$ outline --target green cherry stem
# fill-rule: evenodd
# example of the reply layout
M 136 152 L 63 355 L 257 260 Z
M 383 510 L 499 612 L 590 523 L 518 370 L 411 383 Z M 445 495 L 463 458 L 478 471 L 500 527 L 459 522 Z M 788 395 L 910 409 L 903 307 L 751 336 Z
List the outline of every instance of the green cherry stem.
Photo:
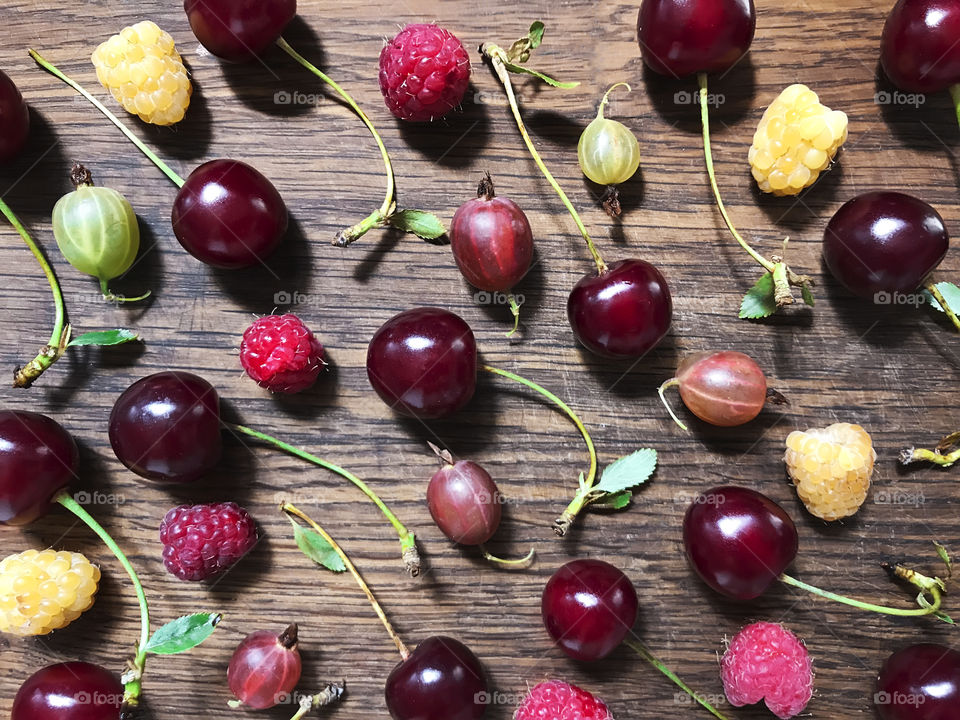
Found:
M 556 192 L 573 219 L 586 243 L 600 274 L 607 272 L 608 268 L 590 236 L 579 214 L 566 194 L 548 169 L 533 143 L 526 128 L 520 112 L 509 71 L 505 65 L 509 61 L 506 51 L 493 43 L 485 43 L 479 50 L 489 60 L 505 90 L 511 110 L 520 133 L 532 157 L 546 179 Z
M 224 422 L 224 426 L 231 431 L 261 440 L 297 457 L 336 473 L 348 480 L 364 493 L 381 511 L 395 529 L 400 539 L 402 556 L 407 571 L 414 577 L 420 574 L 421 566 L 419 554 L 417 549 L 415 534 L 407 529 L 374 491 L 361 479 L 346 469 L 274 437 L 242 425 Z
M 960 83 L 953 85 L 949 88 L 952 100 L 954 104 L 958 121 L 960 124 Z
M 72 513 L 98 535 L 116 557 L 133 583 L 140 609 L 141 631 L 137 653 L 128 672 L 124 676 L 125 690 L 123 704 L 125 708 L 138 707 L 142 686 L 142 679 L 147 657 L 146 648 L 150 638 L 150 620 L 148 606 L 143 586 L 136 572 L 126 556 L 112 537 L 74 498 L 64 491 L 53 500 Z
M 496 565 L 502 566 L 508 569 L 524 569 L 530 565 L 534 558 L 536 553 L 535 549 L 531 549 L 523 558 L 511 560 L 500 558 L 488 552 L 486 548 L 481 545 L 480 549 L 483 556 L 486 560 Z
M 755 261 L 774 277 L 775 295 L 778 307 L 794 302 L 791 286 L 805 287 L 813 283 L 809 277 L 797 275 L 779 258 L 768 259 L 755 250 L 743 237 L 732 222 L 721 195 L 717 181 L 712 152 L 709 113 L 708 90 L 708 78 L 706 73 L 700 72 L 698 76 L 703 143 L 706 167 L 710 184 L 719 211 L 728 229 L 737 242 L 750 256 Z
M 901 463 L 905 465 L 915 462 L 929 462 L 945 468 L 949 467 L 960 460 L 960 448 L 958 444 L 960 440 L 960 432 L 954 432 L 941 440 L 935 450 L 908 448 L 902 451 L 899 458 Z
M 635 651 L 647 662 L 663 674 L 682 690 L 719 720 L 727 720 L 727 718 L 701 696 L 693 690 L 660 660 L 639 640 L 631 639 L 625 639 L 624 644 Z
M 411 653 L 394 629 L 381 605 L 350 559 L 337 542 L 313 519 L 294 505 L 290 503 L 283 503 L 281 507 L 281 511 L 305 523 L 322 537 L 333 549 L 343 562 L 347 569 L 354 578 L 370 602 L 375 612 L 387 631 L 397 648 L 403 660 L 407 660 Z
M 17 231 L 39 264 L 50 286 L 55 306 L 55 315 L 54 326 L 48 344 L 41 349 L 37 356 L 22 368 L 17 368 L 14 374 L 14 387 L 27 388 L 48 368 L 61 357 L 69 341 L 70 327 L 66 322 L 66 311 L 63 295 L 57 277 L 43 252 L 18 218 L 2 198 L 0 198 L 0 211 Z
M 913 581 L 921 590 L 921 598 L 926 592 L 933 598 L 933 602 L 920 607 L 907 609 L 884 606 L 858 600 L 839 595 L 816 587 L 785 574 L 780 574 L 779 579 L 786 584 L 798 588 L 824 598 L 863 610 L 882 614 L 905 617 L 914 617 L 938 614 L 942 603 L 941 588 L 935 583 L 923 584 Z
M 545 397 L 564 412 L 571 420 L 579 430 L 586 444 L 590 458 L 590 467 L 585 479 L 582 474 L 578 493 L 561 515 L 554 521 L 554 530 L 559 536 L 563 537 L 569 529 L 576 517 L 591 501 L 589 497 L 597 478 L 598 466 L 597 454 L 591 436 L 577 414 L 562 400 L 547 389 L 532 381 L 508 371 L 492 367 L 484 364 L 481 368 L 486 372 L 504 377 L 519 383 L 531 389 Z
M 930 282 L 926 284 L 925 288 L 936 300 L 947 316 L 958 330 L 960 330 L 960 319 L 955 312 L 934 282 Z
M 385 225 L 396 211 L 395 192 L 395 174 L 389 154 L 381 137 L 370 119 L 349 94 L 336 82 L 307 60 L 295 50 L 281 37 L 276 41 L 278 46 L 287 53 L 290 57 L 333 89 L 337 94 L 359 117 L 369 130 L 380 149 L 386 172 L 386 192 L 384 201 L 381 207 L 359 223 L 338 233 L 333 243 L 336 246 L 345 247 L 361 237 L 373 228 Z
M 73 80 L 31 48 L 29 54 L 39 66 L 73 88 L 90 102 L 103 114 L 147 157 L 175 184 L 179 187 L 183 186 L 185 181 L 164 162 L 131 131 L 121 122 L 119 118 L 77 82 Z

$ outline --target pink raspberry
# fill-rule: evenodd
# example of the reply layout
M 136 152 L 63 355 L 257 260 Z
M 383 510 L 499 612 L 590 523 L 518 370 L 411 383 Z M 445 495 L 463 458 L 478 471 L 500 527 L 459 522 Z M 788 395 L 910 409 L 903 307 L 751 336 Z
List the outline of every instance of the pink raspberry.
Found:
M 516 710 L 513 720 L 615 720 L 605 704 L 588 692 L 577 687 L 561 681 L 547 681 L 535 686 Z
M 325 364 L 323 346 L 298 317 L 292 314 L 264 316 L 253 323 L 244 333 L 240 351 L 240 361 L 247 374 L 261 386 L 278 393 L 297 393 L 313 385 Z
M 200 504 L 192 506 L 183 505 L 170 510 L 160 525 L 160 539 L 163 545 L 163 561 L 169 572 L 182 580 L 199 581 L 223 574 L 255 546 L 258 538 L 256 524 L 247 511 L 233 502 Z
M 404 29 L 383 48 L 380 57 L 379 83 L 387 106 L 397 118 L 415 122 L 425 122 L 440 118 L 461 104 L 469 83 L 470 75 L 470 62 L 468 54 L 457 37 L 444 28 L 430 24 L 411 24 Z
M 721 661 L 721 675 L 727 700 L 734 706 L 739 707 L 764 701 L 769 710 L 783 720 L 794 717 L 805 709 L 812 696 L 813 680 L 812 660 L 803 642 L 781 624 L 759 622 L 745 627 L 734 637 Z

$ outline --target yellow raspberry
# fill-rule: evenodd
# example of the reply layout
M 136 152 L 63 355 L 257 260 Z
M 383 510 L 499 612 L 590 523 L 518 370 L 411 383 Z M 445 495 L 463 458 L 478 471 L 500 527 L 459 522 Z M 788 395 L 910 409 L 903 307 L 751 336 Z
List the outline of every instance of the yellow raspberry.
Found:
M 827 521 L 833 521 L 854 515 L 866 499 L 876 458 L 870 436 L 860 425 L 837 423 L 826 428 L 791 432 L 786 441 L 786 453 L 784 457 L 788 472 L 796 487 L 799 496 L 811 514 Z
M 192 93 L 192 86 L 181 58 L 176 50 L 173 38 L 151 21 L 142 21 L 121 31 L 104 42 L 96 49 L 91 58 L 100 82 L 129 113 L 137 115 L 145 122 L 163 126 L 175 124 L 184 118 Z
M 0 631 L 19 636 L 33 636 L 44 635 L 67 626 L 93 605 L 100 578 L 100 570 L 81 554 L 47 549 L 43 551 L 31 550 L 11 555 L 0 561 Z
M 826 107 L 820 103 L 817 94 L 801 83 L 785 88 L 764 113 L 754 137 L 748 156 L 753 176 L 762 191 L 780 196 L 797 194 L 814 183 L 822 171 L 826 170 L 847 138 L 848 122 L 846 114 Z

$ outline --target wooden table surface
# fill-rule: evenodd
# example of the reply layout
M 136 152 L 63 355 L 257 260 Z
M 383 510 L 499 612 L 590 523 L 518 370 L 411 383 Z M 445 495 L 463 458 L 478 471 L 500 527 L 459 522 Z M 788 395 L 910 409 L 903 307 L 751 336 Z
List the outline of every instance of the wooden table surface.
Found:
M 960 378 L 959 338 L 931 311 L 894 311 L 849 297 L 820 265 L 820 242 L 826 221 L 841 204 L 860 192 L 883 188 L 914 192 L 938 208 L 954 231 L 959 230 L 957 128 L 947 96 L 929 96 L 921 107 L 876 104 L 878 43 L 888 3 L 864 0 L 761 3 L 753 52 L 713 89 L 726 100 L 713 113 L 718 174 L 735 221 L 768 255 L 790 234 L 792 265 L 817 277 L 819 303 L 756 324 L 736 319 L 738 300 L 759 274 L 724 231 L 705 181 L 693 81 L 666 81 L 644 72 L 636 43 L 636 2 L 487 2 L 404 0 L 396 4 L 303 0 L 287 40 L 349 88 L 382 131 L 396 164 L 402 204 L 434 210 L 448 221 L 486 169 L 525 208 L 535 229 L 540 261 L 518 290 L 526 296 L 521 334 L 507 341 L 506 309 L 478 306 L 445 248 L 376 230 L 347 250 L 329 245 L 334 232 L 364 216 L 381 201 L 381 165 L 366 128 L 276 48 L 259 63 L 227 67 L 199 49 L 178 2 L 5 0 L 0 65 L 17 82 L 32 107 L 33 135 L 26 155 L 0 173 L 0 191 L 52 257 L 77 329 L 129 326 L 141 330 L 145 345 L 68 354 L 29 391 L 3 389 L 3 406 L 47 412 L 73 432 L 82 448 L 81 486 L 103 502 L 91 509 L 125 547 L 142 575 L 157 623 L 198 608 L 222 611 L 226 618 L 214 637 L 190 655 L 151 661 L 146 678 L 147 718 L 230 717 L 225 671 L 231 652 L 246 632 L 300 622 L 305 660 L 302 690 L 345 677 L 350 695 L 330 716 L 346 720 L 386 715 L 382 689 L 397 653 L 351 578 L 316 570 L 293 545 L 276 501 L 294 498 L 344 543 L 408 644 L 437 633 L 458 636 L 481 657 L 506 704 L 543 678 L 565 678 L 601 694 L 619 718 L 707 717 L 626 647 L 596 665 L 577 665 L 553 647 L 541 625 L 538 600 L 545 581 L 560 564 L 580 555 L 610 560 L 632 577 L 642 598 L 636 634 L 696 689 L 723 704 L 717 661 L 725 640 L 753 619 L 781 620 L 807 641 L 818 671 L 810 715 L 835 720 L 872 717 L 872 687 L 879 666 L 894 647 L 927 639 L 957 646 L 957 631 L 928 619 L 902 620 L 866 614 L 779 588 L 750 605 L 725 601 L 697 581 L 681 553 L 680 523 L 691 494 L 727 481 L 761 489 L 797 518 L 802 541 L 795 574 L 836 591 L 908 606 L 912 597 L 888 581 L 878 563 L 902 558 L 937 571 L 932 540 L 960 549 L 958 471 L 897 468 L 896 453 L 907 444 L 931 445 L 958 424 L 952 390 Z M 88 59 L 96 44 L 129 23 L 150 18 L 172 33 L 192 71 L 196 92 L 187 119 L 174 129 L 157 129 L 123 118 L 183 175 L 208 158 L 248 160 L 274 181 L 292 212 L 290 236 L 265 271 L 215 272 L 180 250 L 168 221 L 175 188 L 93 108 L 26 57 L 32 45 L 104 99 Z M 532 394 L 484 376 L 473 404 L 450 422 L 399 421 L 371 391 L 364 372 L 366 343 L 392 314 L 424 303 L 452 309 L 473 326 L 485 361 L 530 376 L 569 400 L 593 432 L 603 463 L 645 445 L 661 451 L 661 467 L 627 512 L 587 514 L 567 539 L 555 539 L 548 525 L 571 496 L 586 453 L 572 425 Z M 227 414 L 317 452 L 363 476 L 419 535 L 428 569 L 413 581 L 398 566 L 396 537 L 375 508 L 339 478 L 281 453 L 228 438 L 219 470 L 195 486 L 170 491 L 148 485 L 121 467 L 106 442 L 107 417 L 117 395 L 137 378 L 167 368 L 195 371 L 218 387 Z M 583 85 L 567 92 L 518 81 L 531 134 L 608 257 L 640 256 L 656 263 L 671 283 L 676 308 L 672 332 L 659 348 L 633 366 L 606 362 L 577 349 L 565 317 L 565 295 L 592 263 L 573 223 L 526 153 L 495 79 L 474 51 L 486 39 L 508 44 L 539 16 L 548 28 L 535 66 Z M 105 569 L 97 605 L 68 629 L 42 639 L 0 638 L 0 713 L 7 713 L 18 685 L 35 669 L 66 658 L 91 660 L 119 670 L 137 635 L 138 618 L 129 583 L 105 548 L 64 512 L 54 512 L 29 528 L 0 530 L 3 554 L 47 546 L 85 552 Z M 69 267 L 56 250 L 49 219 L 74 159 L 85 161 L 100 183 L 123 191 L 142 218 L 143 257 L 115 289 L 130 294 L 152 288 L 152 302 L 119 310 L 100 301 L 94 281 Z M 850 136 L 838 166 L 800 199 L 760 197 L 749 174 L 745 154 L 762 110 L 785 85 L 804 81 L 850 117 Z M 436 21 L 456 32 L 473 55 L 473 86 L 461 112 L 431 126 L 402 126 L 385 111 L 375 79 L 382 38 L 415 21 Z M 792 403 L 741 429 L 682 432 L 669 421 L 654 392 L 688 351 L 733 348 L 753 355 Z M 789 431 L 838 421 L 859 422 L 872 433 L 879 457 L 872 495 L 854 520 L 828 526 L 806 514 L 785 476 L 781 455 Z M 423 495 L 434 466 L 428 439 L 487 466 L 511 501 L 492 550 L 509 556 L 538 551 L 532 570 L 506 574 L 447 541 L 430 521 Z M 164 571 L 157 534 L 160 519 L 174 504 L 230 499 L 247 506 L 261 524 L 262 540 L 250 556 L 215 585 L 182 583 Z M 298 297 L 297 311 L 328 347 L 332 368 L 310 392 L 274 399 L 242 375 L 237 358 L 240 335 L 255 315 L 273 312 L 278 292 Z M 575 144 L 607 85 L 629 80 L 635 92 L 614 96 L 609 113 L 636 128 L 643 150 L 643 174 L 625 187 L 623 224 L 610 223 L 577 168 Z M 9 369 L 29 359 L 50 333 L 53 303 L 37 266 L 11 227 L 0 230 L 0 363 Z M 315 105 L 276 105 L 278 91 L 318 96 Z M 771 718 L 764 708 L 726 709 L 732 718 Z M 960 259 L 950 253 L 939 276 L 956 276 Z M 499 704 L 487 716 L 509 719 L 513 705 Z M 288 707 L 261 716 L 289 718 Z

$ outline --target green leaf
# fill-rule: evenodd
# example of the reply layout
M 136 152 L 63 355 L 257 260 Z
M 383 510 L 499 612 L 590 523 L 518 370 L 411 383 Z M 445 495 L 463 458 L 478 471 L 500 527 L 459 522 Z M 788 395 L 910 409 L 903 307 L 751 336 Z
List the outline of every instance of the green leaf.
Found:
M 510 62 L 505 62 L 504 65 L 510 71 L 519 74 L 528 74 L 536 77 L 554 87 L 565 89 L 571 89 L 579 86 L 581 82 L 564 82 L 558 81 L 544 74 L 532 69 Z
M 397 212 L 388 219 L 390 225 L 405 232 L 414 234 L 423 239 L 434 240 L 443 236 L 447 231 L 440 218 L 429 212 L 409 209 Z
M 312 529 L 303 527 L 291 519 L 291 523 L 294 529 L 294 535 L 297 545 L 305 555 L 316 563 L 336 573 L 346 572 L 347 568 L 342 559 L 328 542 L 318 533 Z
M 625 508 L 630 504 L 633 494 L 631 490 L 627 490 L 622 492 L 618 493 L 604 495 L 598 500 L 594 504 L 603 508 L 607 508 L 613 510 L 619 510 Z
M 815 307 L 815 299 L 812 291 L 808 283 L 804 283 L 801 287 L 801 292 L 804 303 L 811 307 Z
M 212 634 L 222 618 L 222 614 L 210 613 L 198 613 L 181 617 L 168 623 L 160 628 L 152 635 L 144 649 L 148 653 L 158 655 L 171 655 L 185 652 L 197 646 L 206 640 Z
M 773 275 L 769 272 L 764 274 L 743 298 L 739 314 L 740 319 L 756 319 L 768 317 L 776 312 L 777 308 L 775 296 Z
M 545 26 L 544 23 L 538 20 L 531 25 L 529 32 L 530 49 L 533 50 L 538 48 L 542 43 L 545 30 Z
M 944 545 L 935 540 L 933 543 L 935 545 L 938 555 L 945 565 L 949 574 L 952 574 L 952 562 Z
M 73 338 L 67 347 L 80 346 L 111 346 L 123 344 L 138 340 L 139 336 L 137 332 L 127 329 L 110 330 L 89 332 Z
M 639 450 L 612 463 L 604 469 L 600 481 L 594 486 L 593 491 L 611 495 L 618 494 L 642 484 L 652 475 L 656 468 L 658 456 L 656 450 L 648 448 Z
M 949 282 L 939 282 L 935 286 L 950 307 L 955 313 L 960 311 L 960 288 Z M 925 296 L 932 307 L 941 312 L 945 311 L 937 299 L 928 291 L 924 291 Z

